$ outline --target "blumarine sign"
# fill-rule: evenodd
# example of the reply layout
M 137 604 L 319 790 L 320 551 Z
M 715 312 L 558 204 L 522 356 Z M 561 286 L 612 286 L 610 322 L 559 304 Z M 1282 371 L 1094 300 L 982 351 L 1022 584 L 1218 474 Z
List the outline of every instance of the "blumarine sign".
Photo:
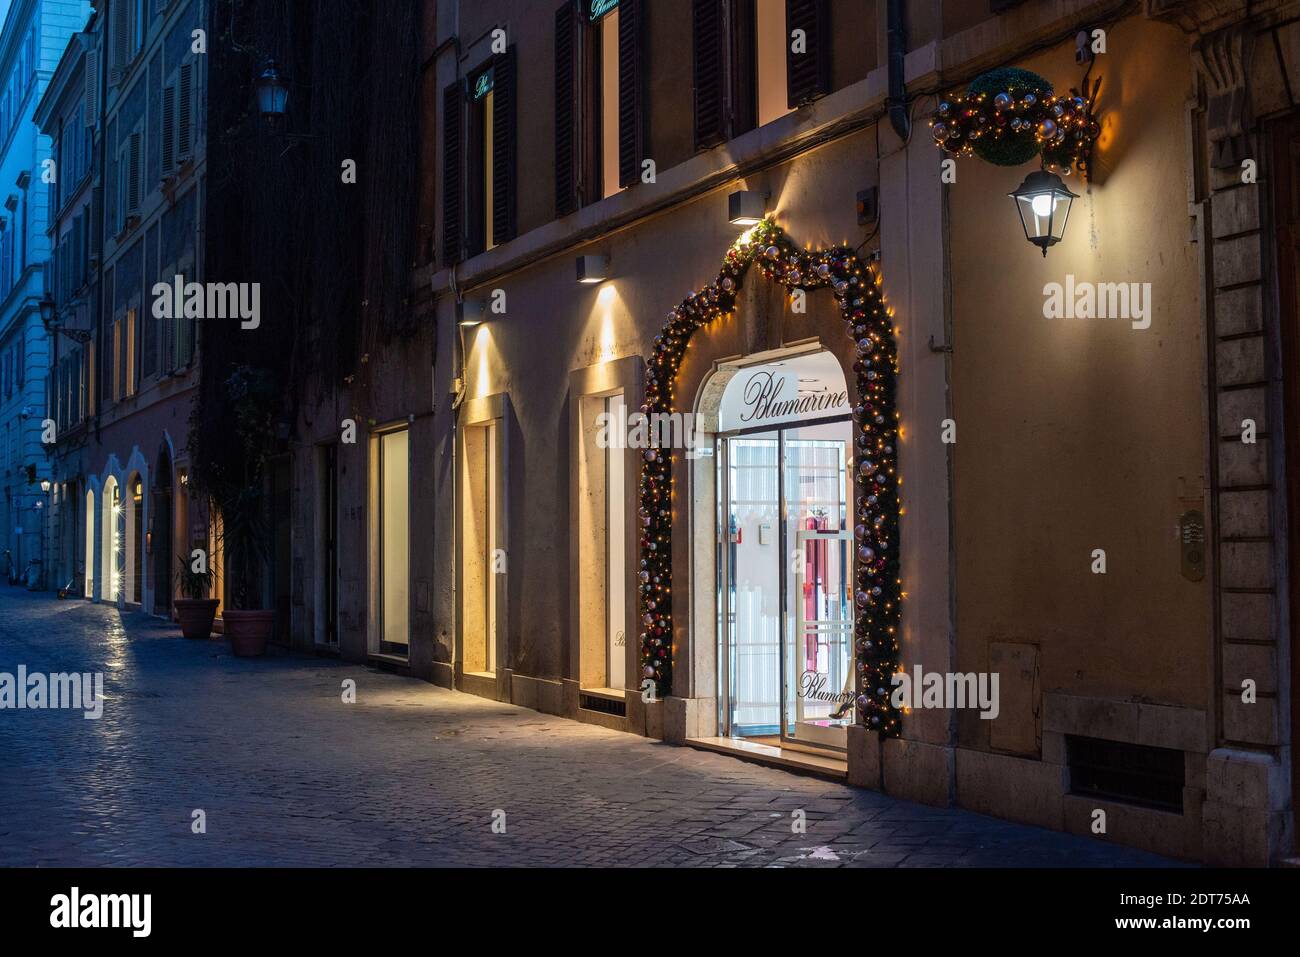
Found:
M 850 415 L 852 411 L 845 377 L 837 359 L 829 353 L 818 352 L 737 370 L 727 384 L 719 406 L 719 432 L 727 432 Z
M 846 392 L 828 392 L 805 394 L 797 394 L 788 385 L 789 377 L 783 374 L 777 375 L 770 371 L 762 371 L 752 375 L 744 387 L 743 400 L 747 410 L 741 414 L 741 421 L 751 424 L 761 424 L 767 422 L 786 421 L 792 418 L 808 418 L 850 411 Z
M 589 5 L 589 19 L 594 22 L 618 6 L 619 0 L 590 0 Z

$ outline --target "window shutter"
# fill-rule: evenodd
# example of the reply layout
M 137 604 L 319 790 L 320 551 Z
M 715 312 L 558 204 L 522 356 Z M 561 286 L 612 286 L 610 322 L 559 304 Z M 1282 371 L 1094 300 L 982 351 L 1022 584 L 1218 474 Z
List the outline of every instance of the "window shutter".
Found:
M 84 118 L 86 127 L 92 127 L 96 124 L 98 116 L 99 78 L 99 67 L 100 53 L 96 47 L 86 52 L 84 64 Z
M 127 48 L 129 5 L 125 3 L 119 3 L 114 6 L 113 28 L 113 53 L 112 57 L 113 69 L 110 77 L 115 83 L 120 81 L 124 72 L 127 60 Z
M 72 288 L 80 288 L 83 276 L 82 259 L 82 237 L 83 219 L 79 213 L 73 220 L 71 249 L 72 269 L 73 278 L 72 283 Z
M 444 89 L 443 108 L 443 134 L 444 138 L 443 165 L 443 260 L 447 265 L 461 261 L 463 256 L 462 183 L 462 160 L 463 148 L 462 139 L 463 87 L 458 81 Z
M 515 46 L 511 45 L 505 52 L 497 57 L 494 64 L 493 119 L 493 232 L 495 244 L 500 244 L 513 239 L 517 232 L 517 59 Z
M 722 0 L 693 0 L 693 59 L 695 148 L 699 150 L 718 145 L 725 140 L 723 32 Z
M 786 39 L 788 91 L 788 105 L 792 110 L 830 92 L 830 53 L 831 45 L 829 0 L 787 0 L 787 34 Z M 806 36 L 806 53 L 795 54 L 791 37 L 795 29 L 803 30 Z
M 192 143 L 192 130 L 194 91 L 193 76 L 193 64 L 185 63 L 180 66 L 176 95 L 178 99 L 177 110 L 176 155 L 179 160 L 187 159 L 190 155 Z
M 579 24 L 573 0 L 566 0 L 555 14 L 555 192 L 557 217 L 568 215 L 578 208 L 576 173 L 576 124 L 577 112 L 575 104 L 577 94 L 576 71 L 576 38 Z
M 162 92 L 161 164 L 163 173 L 167 174 L 171 171 L 175 163 L 176 153 L 176 86 L 166 86 Z
M 97 260 L 100 253 L 101 243 L 100 220 L 103 201 L 103 187 L 95 187 L 92 192 L 90 205 L 91 215 L 91 222 L 89 247 L 91 257 Z
M 139 211 L 141 199 L 140 191 L 141 181 L 140 153 L 141 143 L 141 136 L 138 132 L 130 135 L 129 148 L 129 159 L 127 165 L 127 173 L 129 180 L 127 189 L 128 205 L 128 213 L 134 213 Z
M 621 0 L 618 8 L 619 88 L 619 186 L 626 187 L 638 182 L 648 139 L 646 131 L 648 112 L 645 108 L 645 74 L 647 34 L 646 22 L 647 12 L 644 0 Z

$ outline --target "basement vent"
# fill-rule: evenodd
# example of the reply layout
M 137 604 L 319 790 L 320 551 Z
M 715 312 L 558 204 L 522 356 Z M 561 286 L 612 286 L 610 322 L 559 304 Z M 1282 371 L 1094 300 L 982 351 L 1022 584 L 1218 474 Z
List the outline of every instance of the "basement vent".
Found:
M 620 717 L 626 717 L 626 702 L 586 693 L 580 693 L 580 705 L 582 709 Z
M 1067 750 L 1070 773 L 1070 794 L 1094 797 L 1179 813 L 1183 813 L 1184 757 L 1183 751 L 1077 736 L 1067 736 Z

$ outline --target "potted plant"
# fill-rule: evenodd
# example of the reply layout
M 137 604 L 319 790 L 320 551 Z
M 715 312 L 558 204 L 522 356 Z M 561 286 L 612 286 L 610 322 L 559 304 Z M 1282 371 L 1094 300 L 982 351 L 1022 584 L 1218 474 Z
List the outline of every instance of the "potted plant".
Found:
M 260 483 L 243 487 L 218 504 L 221 516 L 221 536 L 230 576 L 230 603 L 223 613 L 225 632 L 235 656 L 251 657 L 263 655 L 274 626 L 274 611 L 258 609 L 261 575 L 266 556 L 266 544 L 269 538 L 263 493 Z
M 265 489 L 267 460 L 276 442 L 274 418 L 278 392 L 269 371 L 247 365 L 234 365 L 209 409 L 196 404 L 191 433 L 200 437 L 196 445 L 191 485 L 208 498 L 210 511 L 220 517 L 219 538 L 223 549 L 228 586 L 227 598 L 222 614 L 224 632 L 236 656 L 257 656 L 264 653 L 274 625 L 274 611 L 260 609 L 261 585 L 269 554 L 270 527 Z
M 196 571 L 193 563 L 184 556 L 179 556 L 179 570 L 176 577 L 177 586 L 183 596 L 174 601 L 177 617 L 183 636 L 188 639 L 206 639 L 210 637 L 215 616 L 219 603 L 219 599 L 207 597 L 213 578 L 212 569 L 204 562 L 202 571 Z

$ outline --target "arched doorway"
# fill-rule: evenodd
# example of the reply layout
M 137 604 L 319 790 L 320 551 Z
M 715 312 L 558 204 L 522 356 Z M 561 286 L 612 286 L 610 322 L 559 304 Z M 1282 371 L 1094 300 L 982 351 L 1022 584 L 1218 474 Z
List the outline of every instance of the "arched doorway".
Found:
M 693 333 L 736 310 L 737 294 L 752 266 L 762 277 L 803 293 L 823 287 L 832 290 L 853 345 L 853 446 L 860 459 L 853 472 L 852 513 L 854 517 L 852 573 L 857 696 L 852 703 L 862 725 L 887 737 L 901 734 L 902 711 L 890 699 L 891 678 L 899 666 L 902 592 L 897 464 L 899 429 L 896 401 L 897 332 L 880 288 L 882 277 L 847 247 L 801 252 L 770 219 L 746 231 L 730 248 L 716 281 L 688 297 L 668 315 L 647 362 L 645 410 L 651 417 L 677 414 L 674 386 Z M 685 457 L 657 445 L 644 450 L 638 493 L 641 643 L 643 690 L 671 696 L 678 636 L 674 589 L 674 519 L 680 500 L 674 493 L 674 472 L 687 472 Z M 698 456 L 693 467 L 691 502 L 699 500 L 698 488 L 722 477 L 701 478 Z M 709 602 L 687 584 L 696 611 Z
M 856 719 L 854 673 L 853 412 L 844 370 L 836 356 L 815 346 L 723 363 L 703 386 L 696 409 L 697 418 L 712 434 L 717 475 L 714 500 L 695 506 L 715 512 L 721 525 L 717 543 L 696 540 L 696 547 L 717 552 L 696 558 L 695 568 L 715 567 L 719 634 L 716 670 L 720 734 L 771 745 L 796 744 L 845 749 L 848 726 Z
M 110 475 L 105 481 L 101 497 L 101 510 L 100 601 L 117 602 L 122 593 L 124 565 L 123 543 L 125 524 L 121 487 L 116 478 Z
M 173 521 L 172 464 L 169 446 L 164 442 L 159 451 L 155 473 L 157 484 L 152 490 L 153 498 L 150 514 L 150 527 L 149 541 L 152 549 L 153 607 L 154 614 L 171 618 L 175 564 L 173 556 Z
M 83 576 L 84 584 L 84 597 L 93 600 L 95 584 L 95 529 L 96 523 L 95 494 L 93 489 L 87 488 L 85 495 L 85 542 Z

